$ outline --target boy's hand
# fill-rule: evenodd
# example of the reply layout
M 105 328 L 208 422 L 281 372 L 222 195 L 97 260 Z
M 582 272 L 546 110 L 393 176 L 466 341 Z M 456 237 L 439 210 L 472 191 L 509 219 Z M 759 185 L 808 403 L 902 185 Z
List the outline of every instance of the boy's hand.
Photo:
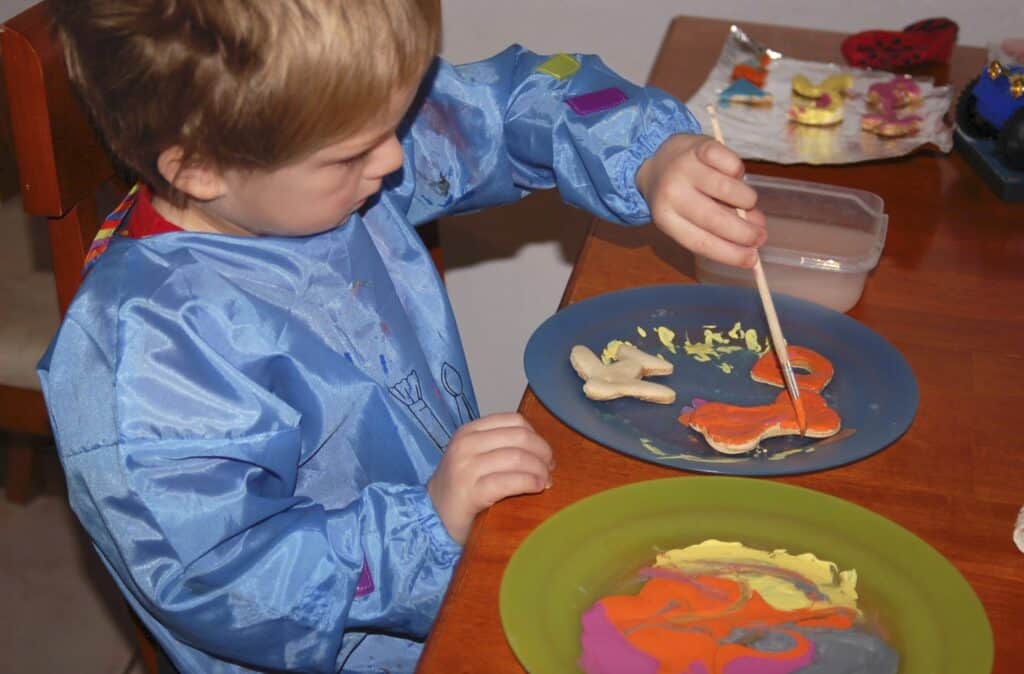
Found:
M 757 198 L 756 192 L 743 182 L 744 166 L 738 155 L 714 140 L 705 136 L 680 134 L 670 137 L 640 168 L 636 177 L 636 186 L 648 203 L 654 224 L 681 245 L 702 256 L 735 266 L 752 267 L 755 261 L 756 250 L 767 238 L 763 213 L 754 209 Z M 748 211 L 748 221 L 741 219 L 736 212 L 737 207 Z
M 440 517 L 452 538 L 460 544 L 465 542 L 476 514 L 504 498 L 520 494 L 541 492 L 550 485 L 550 472 L 553 467 L 552 452 L 547 442 L 537 434 L 521 415 L 514 413 L 502 413 L 487 416 L 466 424 L 455 433 L 437 469 L 427 484 L 427 490 Z

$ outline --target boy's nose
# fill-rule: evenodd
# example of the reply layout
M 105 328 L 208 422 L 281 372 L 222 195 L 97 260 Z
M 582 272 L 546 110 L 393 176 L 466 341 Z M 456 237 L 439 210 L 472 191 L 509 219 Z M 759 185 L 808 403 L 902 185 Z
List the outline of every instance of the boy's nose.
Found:
M 403 158 L 403 149 L 396 135 L 392 135 L 375 149 L 372 163 L 368 171 L 374 178 L 381 178 L 397 170 L 402 166 Z

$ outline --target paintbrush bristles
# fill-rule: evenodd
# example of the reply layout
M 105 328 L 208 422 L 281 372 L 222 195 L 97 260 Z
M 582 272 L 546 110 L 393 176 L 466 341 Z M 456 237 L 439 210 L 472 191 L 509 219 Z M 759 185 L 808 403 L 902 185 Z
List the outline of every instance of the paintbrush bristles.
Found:
M 782 371 L 787 390 L 790 394 L 802 433 L 806 433 L 807 426 L 806 415 L 787 350 L 787 343 L 783 335 L 760 258 L 759 253 L 755 259 L 753 270 L 757 289 L 764 309 L 775 352 Z M 724 139 L 714 106 L 709 104 L 706 109 L 709 115 L 715 140 L 725 146 Z M 737 215 L 744 220 L 748 219 L 746 211 L 740 208 L 735 208 Z

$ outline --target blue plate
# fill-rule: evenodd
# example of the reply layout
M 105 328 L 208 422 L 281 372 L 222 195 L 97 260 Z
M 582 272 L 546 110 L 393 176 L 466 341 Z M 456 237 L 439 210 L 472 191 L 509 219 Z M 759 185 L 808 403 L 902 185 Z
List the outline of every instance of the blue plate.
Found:
M 835 376 L 822 394 L 843 420 L 843 429 L 833 438 L 813 439 L 797 436 L 770 438 L 748 454 L 729 456 L 714 451 L 699 434 L 678 423 L 679 411 L 694 398 L 751 406 L 767 404 L 776 398 L 781 389 L 752 381 L 748 374 L 758 354 L 745 348 L 702 363 L 682 351 L 683 341 L 704 342 L 705 325 L 727 334 L 736 323 L 756 331 L 763 346 L 768 330 L 757 294 L 751 289 L 706 285 L 667 285 L 635 288 L 594 297 L 566 307 L 545 321 L 530 338 L 524 356 L 527 379 L 535 394 L 552 413 L 582 435 L 621 453 L 660 465 L 706 473 L 766 476 L 804 473 L 836 467 L 867 457 L 891 444 L 908 429 L 916 413 L 919 396 L 915 377 L 904 357 L 880 335 L 844 314 L 794 297 L 773 294 L 780 321 L 789 344 L 808 347 L 827 357 L 835 367 Z M 673 375 L 651 379 L 672 387 L 678 395 L 675 404 L 659 405 L 626 398 L 598 403 L 584 397 L 581 380 L 568 362 L 571 347 L 582 343 L 598 354 L 614 339 L 627 340 L 649 353 L 660 354 L 675 365 Z M 670 353 L 654 329 L 662 326 L 675 332 L 676 353 Z M 729 374 L 720 367 L 724 362 L 733 368 Z

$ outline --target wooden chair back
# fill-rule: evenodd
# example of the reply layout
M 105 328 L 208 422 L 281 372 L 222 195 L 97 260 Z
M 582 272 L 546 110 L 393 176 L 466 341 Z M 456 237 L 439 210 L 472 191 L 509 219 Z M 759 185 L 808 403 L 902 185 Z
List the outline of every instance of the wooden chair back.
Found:
M 60 44 L 52 30 L 46 1 L 33 6 L 6 22 L 0 35 L 0 47 L 10 113 L 10 125 L 18 168 L 20 193 L 26 213 L 46 218 L 60 312 L 64 315 L 80 283 L 85 255 L 101 222 L 98 204 L 101 188 L 116 177 L 112 165 L 70 85 Z M 157 674 L 157 648 L 136 618 L 135 629 L 143 664 L 148 674 Z M 41 396 L 35 391 L 37 395 L 39 409 L 43 409 Z
M 79 286 L 84 257 L 104 214 L 98 212 L 97 197 L 100 187 L 115 177 L 112 165 L 70 86 L 61 48 L 51 28 L 51 21 L 46 2 L 40 2 L 8 21 L 0 37 L 22 200 L 26 213 L 47 218 L 59 306 L 63 315 Z

